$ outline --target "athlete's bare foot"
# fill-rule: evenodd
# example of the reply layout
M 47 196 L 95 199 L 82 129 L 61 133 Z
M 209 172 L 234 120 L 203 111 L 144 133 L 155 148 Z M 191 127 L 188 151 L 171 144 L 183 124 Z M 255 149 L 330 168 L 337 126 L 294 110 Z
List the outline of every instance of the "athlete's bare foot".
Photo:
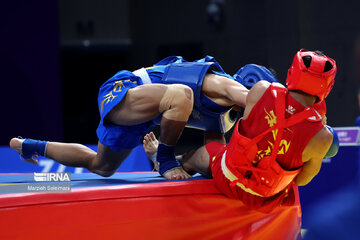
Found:
M 152 160 L 154 164 L 154 170 L 159 171 L 159 165 L 157 161 L 156 160 L 156 155 L 158 147 L 158 141 L 152 131 L 144 136 L 143 145 L 145 152 L 148 157 L 148 158 Z
M 9 143 L 10 147 L 16 151 L 21 155 L 22 155 L 22 144 L 25 139 L 16 138 L 12 138 Z M 33 164 L 37 164 L 39 160 L 35 159 L 39 156 L 35 155 L 31 158 L 27 158 L 29 159 L 22 158 L 24 161 Z
M 167 180 L 181 180 L 186 179 L 192 177 L 181 167 L 177 168 L 174 168 L 165 172 L 163 175 Z
M 153 132 L 147 133 L 144 137 L 143 143 L 145 151 L 148 157 L 150 158 L 157 152 L 158 146 L 158 141 L 155 136 Z

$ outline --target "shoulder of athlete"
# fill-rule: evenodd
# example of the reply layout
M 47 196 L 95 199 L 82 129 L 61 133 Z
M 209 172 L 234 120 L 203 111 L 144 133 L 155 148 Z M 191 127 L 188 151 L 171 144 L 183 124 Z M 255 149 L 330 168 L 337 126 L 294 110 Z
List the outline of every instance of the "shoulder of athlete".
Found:
M 263 95 L 268 88 L 269 88 L 271 84 L 269 82 L 265 81 L 259 81 L 252 87 L 247 95 L 246 100 L 246 105 L 243 116 L 243 119 L 246 119 L 248 117 L 254 106 L 259 100 Z
M 250 90 L 247 97 L 247 104 L 250 103 L 254 103 L 258 101 L 263 95 L 268 88 L 270 87 L 271 83 L 270 83 L 266 81 L 262 80 L 262 81 L 257 82 Z
M 317 159 L 322 162 L 322 160 L 328 151 L 331 145 L 333 140 L 333 136 L 331 132 L 324 126 L 322 129 L 313 136 L 305 148 L 304 152 L 303 153 L 303 162 L 306 162 L 312 159 Z

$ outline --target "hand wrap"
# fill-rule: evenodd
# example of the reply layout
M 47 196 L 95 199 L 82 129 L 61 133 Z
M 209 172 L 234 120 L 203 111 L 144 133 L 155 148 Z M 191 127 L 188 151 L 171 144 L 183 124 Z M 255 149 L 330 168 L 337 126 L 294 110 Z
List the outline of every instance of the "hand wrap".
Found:
M 22 156 L 24 159 L 28 159 L 33 157 L 33 155 L 45 156 L 46 147 L 48 142 L 46 141 L 37 140 L 29 139 L 25 139 L 22 144 Z

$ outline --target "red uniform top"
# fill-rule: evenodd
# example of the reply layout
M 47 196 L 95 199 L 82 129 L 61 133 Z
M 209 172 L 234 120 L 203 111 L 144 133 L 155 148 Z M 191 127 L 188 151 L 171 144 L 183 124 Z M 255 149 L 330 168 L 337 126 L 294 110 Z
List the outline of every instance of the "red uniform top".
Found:
M 314 122 L 312 121 L 302 121 L 302 122 L 284 129 L 284 131 L 276 159 L 279 164 L 285 169 L 290 170 L 297 169 L 303 165 L 302 158 L 302 153 L 309 141 L 324 125 L 319 121 Z M 247 119 L 241 121 L 239 128 L 242 135 L 249 138 L 253 138 L 266 130 L 276 124 L 275 108 L 274 103 L 274 98 L 271 93 L 269 87 L 259 101 L 255 105 L 251 111 Z M 275 133 L 273 131 L 265 135 L 263 139 L 258 142 L 258 152 L 255 161 L 260 161 L 265 155 L 270 155 L 274 140 Z M 288 118 L 297 113 L 302 111 L 306 108 L 294 99 L 288 94 L 285 96 L 285 118 Z
M 291 183 L 303 164 L 302 159 L 302 152 L 310 140 L 323 126 L 320 115 L 311 107 L 304 107 L 290 96 L 285 88 L 271 85 L 252 109 L 247 119 L 241 121 L 236 125 L 229 144 L 225 146 L 216 146 L 221 149 L 215 155 L 210 148 L 216 148 L 215 144 L 207 146 L 211 161 L 212 172 L 216 185 L 229 197 L 240 199 L 250 207 L 259 208 L 268 205 L 266 211 L 284 203 L 284 198 L 288 197 Z

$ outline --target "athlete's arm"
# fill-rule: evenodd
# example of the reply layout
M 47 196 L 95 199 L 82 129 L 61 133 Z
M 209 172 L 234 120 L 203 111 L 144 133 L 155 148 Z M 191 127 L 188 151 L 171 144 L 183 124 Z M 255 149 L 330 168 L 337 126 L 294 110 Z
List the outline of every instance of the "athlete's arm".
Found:
M 315 158 L 315 157 L 304 163 L 304 164 L 301 171 L 296 177 L 294 180 L 296 185 L 299 186 L 303 186 L 308 184 L 319 172 L 321 167 L 322 159 L 323 158 Z
M 222 85 L 222 89 L 220 90 L 224 91 L 224 95 L 231 103 L 241 107 L 244 108 L 246 105 L 246 100 L 249 90 L 245 87 L 239 83 L 233 80 L 229 79 L 231 81 L 227 81 L 227 83 Z
M 303 186 L 309 183 L 319 172 L 321 167 L 322 161 L 325 155 L 329 149 L 332 143 L 333 138 L 331 133 L 325 126 L 310 140 L 303 153 L 303 158 L 304 164 L 301 171 L 294 180 L 297 186 Z
M 249 90 L 239 83 L 232 79 L 214 74 L 207 74 L 204 79 L 202 87 L 202 93 L 218 104 L 223 106 L 227 106 L 236 105 L 244 108 L 246 104 L 246 98 Z

